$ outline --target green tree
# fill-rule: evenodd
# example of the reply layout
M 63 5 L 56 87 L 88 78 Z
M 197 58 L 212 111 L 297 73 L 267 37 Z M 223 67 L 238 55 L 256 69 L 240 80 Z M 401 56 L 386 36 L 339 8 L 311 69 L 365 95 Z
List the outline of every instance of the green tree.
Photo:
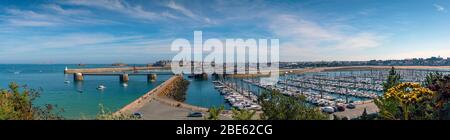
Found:
M 400 79 L 401 79 L 400 75 L 396 72 L 394 67 L 392 67 L 387 78 L 387 81 L 383 83 L 383 89 L 385 93 L 388 89 L 389 89 L 401 83 Z
M 243 110 L 238 110 L 234 108 L 232 110 L 233 113 L 232 118 L 235 120 L 251 120 L 255 114 L 256 112 L 257 111 Z
M 54 105 L 47 104 L 43 107 L 33 105 L 33 101 L 39 97 L 39 92 L 33 89 L 29 89 L 24 86 L 20 90 L 20 86 L 15 83 L 11 83 L 9 86 L 9 89 L 0 89 L 0 120 L 56 120 L 63 119 L 62 115 L 59 114 L 64 110 L 56 110 L 58 106 Z
M 385 119 L 392 120 L 398 118 L 402 116 L 401 111 L 400 104 L 392 99 L 388 99 L 380 97 L 380 98 L 375 99 L 374 102 L 380 110 L 379 113 L 381 119 Z M 390 71 L 386 81 L 382 83 L 383 87 L 383 91 L 386 92 L 387 92 L 387 90 L 401 83 L 400 79 L 401 79 L 400 75 L 396 72 L 394 67 L 392 67 Z
M 259 102 L 262 107 L 263 114 L 261 116 L 262 119 L 273 120 L 325 120 L 329 119 L 329 116 L 321 112 L 319 109 L 307 104 L 304 96 L 294 97 L 285 96 L 277 91 L 272 91 L 270 92 L 263 92 L 259 98 Z
M 441 73 L 439 73 L 435 72 L 437 73 L 432 73 L 428 74 L 424 83 L 425 86 L 431 90 L 436 93 L 436 95 L 434 101 L 436 113 L 439 119 L 448 120 L 450 119 L 450 107 L 449 103 L 450 93 L 450 75 L 444 75 Z
M 95 119 L 98 120 L 138 120 L 142 119 L 137 116 L 131 114 L 123 113 L 116 113 L 112 112 L 108 109 L 106 108 L 101 104 L 99 104 L 99 107 L 100 109 Z
M 444 79 L 445 76 L 442 73 L 436 72 L 432 73 L 428 73 L 426 77 L 424 83 L 423 81 L 423 86 L 428 87 L 429 87 L 433 86 L 439 82 L 443 79 Z
M 224 110 L 224 106 L 220 106 L 222 107 L 211 107 L 208 112 L 209 112 L 207 117 L 204 119 L 209 120 L 219 120 L 220 115 L 223 110 Z
M 402 110 L 399 104 L 393 99 L 389 99 L 381 97 L 378 98 L 373 101 L 378 108 L 379 110 L 379 118 L 385 120 L 395 120 L 402 117 Z

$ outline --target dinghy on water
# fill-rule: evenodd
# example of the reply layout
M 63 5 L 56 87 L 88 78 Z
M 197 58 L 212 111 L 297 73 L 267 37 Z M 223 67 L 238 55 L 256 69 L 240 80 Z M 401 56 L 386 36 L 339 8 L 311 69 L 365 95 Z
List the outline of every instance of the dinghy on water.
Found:
M 97 88 L 97 90 L 104 90 L 106 87 L 103 85 L 99 85 Z

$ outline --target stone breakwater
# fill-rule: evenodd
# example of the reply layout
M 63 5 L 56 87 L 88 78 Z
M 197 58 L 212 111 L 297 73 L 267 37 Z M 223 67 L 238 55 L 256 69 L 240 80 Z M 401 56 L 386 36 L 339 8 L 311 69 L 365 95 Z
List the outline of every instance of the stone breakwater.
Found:
M 106 68 L 95 68 L 77 69 L 68 69 L 64 70 L 65 75 L 66 74 L 83 73 L 96 73 L 113 72 L 123 72 L 127 71 L 142 70 L 170 70 L 170 67 L 155 67 L 150 66 L 146 67 L 124 67 Z
M 183 81 L 183 77 L 179 75 L 175 75 L 170 78 L 169 79 L 150 91 L 134 101 L 124 107 L 116 112 L 115 113 L 115 114 L 128 113 L 132 113 L 138 110 L 143 107 L 146 103 L 150 102 L 153 100 L 157 100 L 167 105 L 188 109 L 194 111 L 208 112 L 208 108 L 204 108 L 187 104 L 182 102 L 176 101 L 167 97 L 167 95 L 168 95 L 174 91 L 176 91 L 176 89 L 179 83 Z
M 202 112 L 208 112 L 209 109 L 207 108 L 200 107 L 192 105 L 177 101 L 167 98 L 155 98 L 155 100 L 157 100 L 165 104 L 176 107 L 183 108 L 193 111 Z
M 174 76 L 173 76 L 167 80 L 145 94 L 139 98 L 127 105 L 122 108 L 116 112 L 115 113 L 115 114 L 124 113 L 131 113 L 136 110 L 140 108 L 146 103 L 157 97 L 159 97 L 165 95 L 176 87 L 175 83 L 178 81 L 184 80 L 183 79 L 183 77 L 178 75 Z

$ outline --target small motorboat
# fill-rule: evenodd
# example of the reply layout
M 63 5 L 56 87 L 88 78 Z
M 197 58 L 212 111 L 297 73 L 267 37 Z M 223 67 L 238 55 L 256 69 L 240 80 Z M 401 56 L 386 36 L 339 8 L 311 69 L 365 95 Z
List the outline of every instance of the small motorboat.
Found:
M 65 84 L 69 84 L 72 83 L 68 80 L 65 80 L 64 82 Z
M 99 90 L 102 90 L 106 88 L 104 85 L 100 85 L 96 88 Z
M 127 83 L 123 83 L 122 86 L 124 87 L 128 87 L 128 84 Z

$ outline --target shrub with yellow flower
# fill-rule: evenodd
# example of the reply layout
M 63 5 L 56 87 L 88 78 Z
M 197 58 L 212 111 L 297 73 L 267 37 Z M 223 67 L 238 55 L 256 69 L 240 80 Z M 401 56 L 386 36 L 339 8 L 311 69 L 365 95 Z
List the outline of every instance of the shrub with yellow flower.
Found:
M 422 87 L 420 84 L 416 83 L 405 82 L 407 83 L 402 83 L 389 89 L 388 90 L 383 96 L 387 99 L 393 99 L 399 102 L 402 107 L 403 107 L 403 112 L 404 118 L 406 121 L 409 117 L 409 113 L 408 106 L 412 104 L 421 103 L 424 101 L 426 101 L 430 100 L 434 97 L 435 93 L 427 88 Z

